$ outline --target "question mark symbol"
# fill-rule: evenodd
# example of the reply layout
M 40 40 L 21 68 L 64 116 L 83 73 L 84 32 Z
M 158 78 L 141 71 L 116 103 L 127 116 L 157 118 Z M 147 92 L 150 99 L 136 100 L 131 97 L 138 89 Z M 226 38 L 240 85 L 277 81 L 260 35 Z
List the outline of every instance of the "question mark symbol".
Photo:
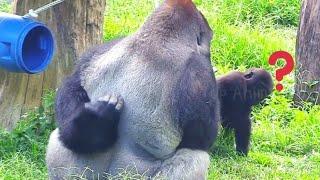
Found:
M 283 68 L 279 69 L 276 70 L 276 78 L 278 82 L 277 86 L 276 84 L 276 89 L 280 92 L 282 91 L 284 87 L 283 86 L 280 82 L 283 80 L 283 77 L 289 74 L 293 71 L 294 67 L 294 60 L 292 56 L 292 55 L 285 51 L 277 51 L 271 55 L 269 59 L 269 63 L 270 65 L 274 65 L 276 64 L 278 60 L 283 59 L 286 61 L 286 65 Z

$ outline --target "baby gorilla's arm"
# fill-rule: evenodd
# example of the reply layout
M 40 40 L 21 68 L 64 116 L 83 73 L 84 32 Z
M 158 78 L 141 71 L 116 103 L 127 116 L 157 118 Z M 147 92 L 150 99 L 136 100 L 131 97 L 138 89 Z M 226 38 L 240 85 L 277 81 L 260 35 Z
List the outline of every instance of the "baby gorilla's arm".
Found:
M 249 117 L 249 115 L 244 115 L 243 117 L 239 117 L 238 120 L 241 124 L 235 126 L 235 134 L 236 150 L 238 154 L 243 155 L 247 155 L 248 153 L 250 141 L 251 131 L 251 121 Z
M 60 131 L 60 139 L 66 147 L 75 152 L 80 153 L 93 153 L 102 151 L 113 145 L 117 137 L 117 127 L 121 110 L 124 103 L 122 97 L 110 96 L 106 96 L 95 102 L 90 102 L 86 92 L 82 87 L 80 83 L 80 79 L 77 71 L 75 74 L 66 79 L 63 85 L 59 90 L 57 95 L 56 106 L 57 121 Z
M 251 130 L 250 108 L 240 108 L 227 109 L 230 111 L 224 112 L 226 111 L 225 106 L 223 106 L 221 115 L 222 117 L 222 126 L 227 130 L 234 130 L 235 136 L 236 150 L 239 155 L 246 155 L 248 154 L 249 146 L 250 142 Z

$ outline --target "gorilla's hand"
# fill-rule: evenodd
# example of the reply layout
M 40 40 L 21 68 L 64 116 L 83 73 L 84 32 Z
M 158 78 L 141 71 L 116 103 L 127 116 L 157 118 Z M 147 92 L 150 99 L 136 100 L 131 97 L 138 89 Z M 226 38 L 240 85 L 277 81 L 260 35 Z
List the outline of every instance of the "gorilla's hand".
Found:
M 115 142 L 117 138 L 118 134 L 117 129 L 119 121 L 122 108 L 123 108 L 124 102 L 123 98 L 120 96 L 111 95 L 107 95 L 94 102 L 87 102 L 75 109 L 71 114 L 68 120 L 65 120 L 66 124 L 60 131 L 60 138 L 66 147 L 77 153 L 89 153 L 100 152 L 105 150 L 111 147 Z
M 112 121 L 119 120 L 119 116 L 124 104 L 124 101 L 122 97 L 121 96 L 109 95 L 108 95 L 101 98 L 97 101 L 95 102 L 91 102 L 85 103 L 85 109 L 86 109 L 88 113 L 90 113 L 94 116 L 95 116 L 101 120 L 107 120 Z

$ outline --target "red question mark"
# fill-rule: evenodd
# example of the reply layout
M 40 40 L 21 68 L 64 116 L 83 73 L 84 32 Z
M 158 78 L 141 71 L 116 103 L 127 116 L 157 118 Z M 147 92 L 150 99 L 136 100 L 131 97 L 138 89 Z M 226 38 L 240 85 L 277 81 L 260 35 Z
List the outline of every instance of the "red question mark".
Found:
M 276 84 L 276 88 L 279 92 L 283 90 L 284 87 L 283 86 L 280 82 L 283 80 L 283 77 L 289 74 L 293 71 L 294 67 L 294 60 L 292 56 L 292 55 L 285 51 L 277 51 L 271 55 L 269 59 L 269 63 L 270 65 L 274 65 L 276 64 L 278 60 L 283 59 L 286 61 L 286 64 L 283 68 L 279 69 L 276 70 L 276 79 L 279 81 L 277 85 Z

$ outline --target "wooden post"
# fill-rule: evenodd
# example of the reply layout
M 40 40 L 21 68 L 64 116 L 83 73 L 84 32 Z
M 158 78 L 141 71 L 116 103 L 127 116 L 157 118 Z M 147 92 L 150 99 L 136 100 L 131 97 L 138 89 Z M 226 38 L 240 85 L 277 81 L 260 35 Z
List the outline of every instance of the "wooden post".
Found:
M 301 106 L 303 101 L 307 101 L 315 103 L 320 104 L 320 0 L 305 0 L 302 6 L 301 13 L 300 26 L 298 31 L 296 56 L 297 62 L 296 78 L 295 93 L 295 103 Z
M 66 0 L 65 2 L 39 15 L 39 20 L 47 24 L 54 34 L 56 42 L 56 51 L 54 59 L 48 70 L 43 73 L 36 75 L 31 75 L 10 73 L 0 70 L 0 126 L 10 129 L 24 112 L 40 105 L 42 96 L 45 90 L 52 89 L 56 89 L 64 77 L 71 72 L 75 61 L 85 50 L 94 45 L 101 44 L 103 35 L 103 23 L 106 0 Z M 53 1 L 54 0 L 15 0 L 14 5 L 14 11 L 16 14 L 23 15 L 30 9 L 35 9 Z

